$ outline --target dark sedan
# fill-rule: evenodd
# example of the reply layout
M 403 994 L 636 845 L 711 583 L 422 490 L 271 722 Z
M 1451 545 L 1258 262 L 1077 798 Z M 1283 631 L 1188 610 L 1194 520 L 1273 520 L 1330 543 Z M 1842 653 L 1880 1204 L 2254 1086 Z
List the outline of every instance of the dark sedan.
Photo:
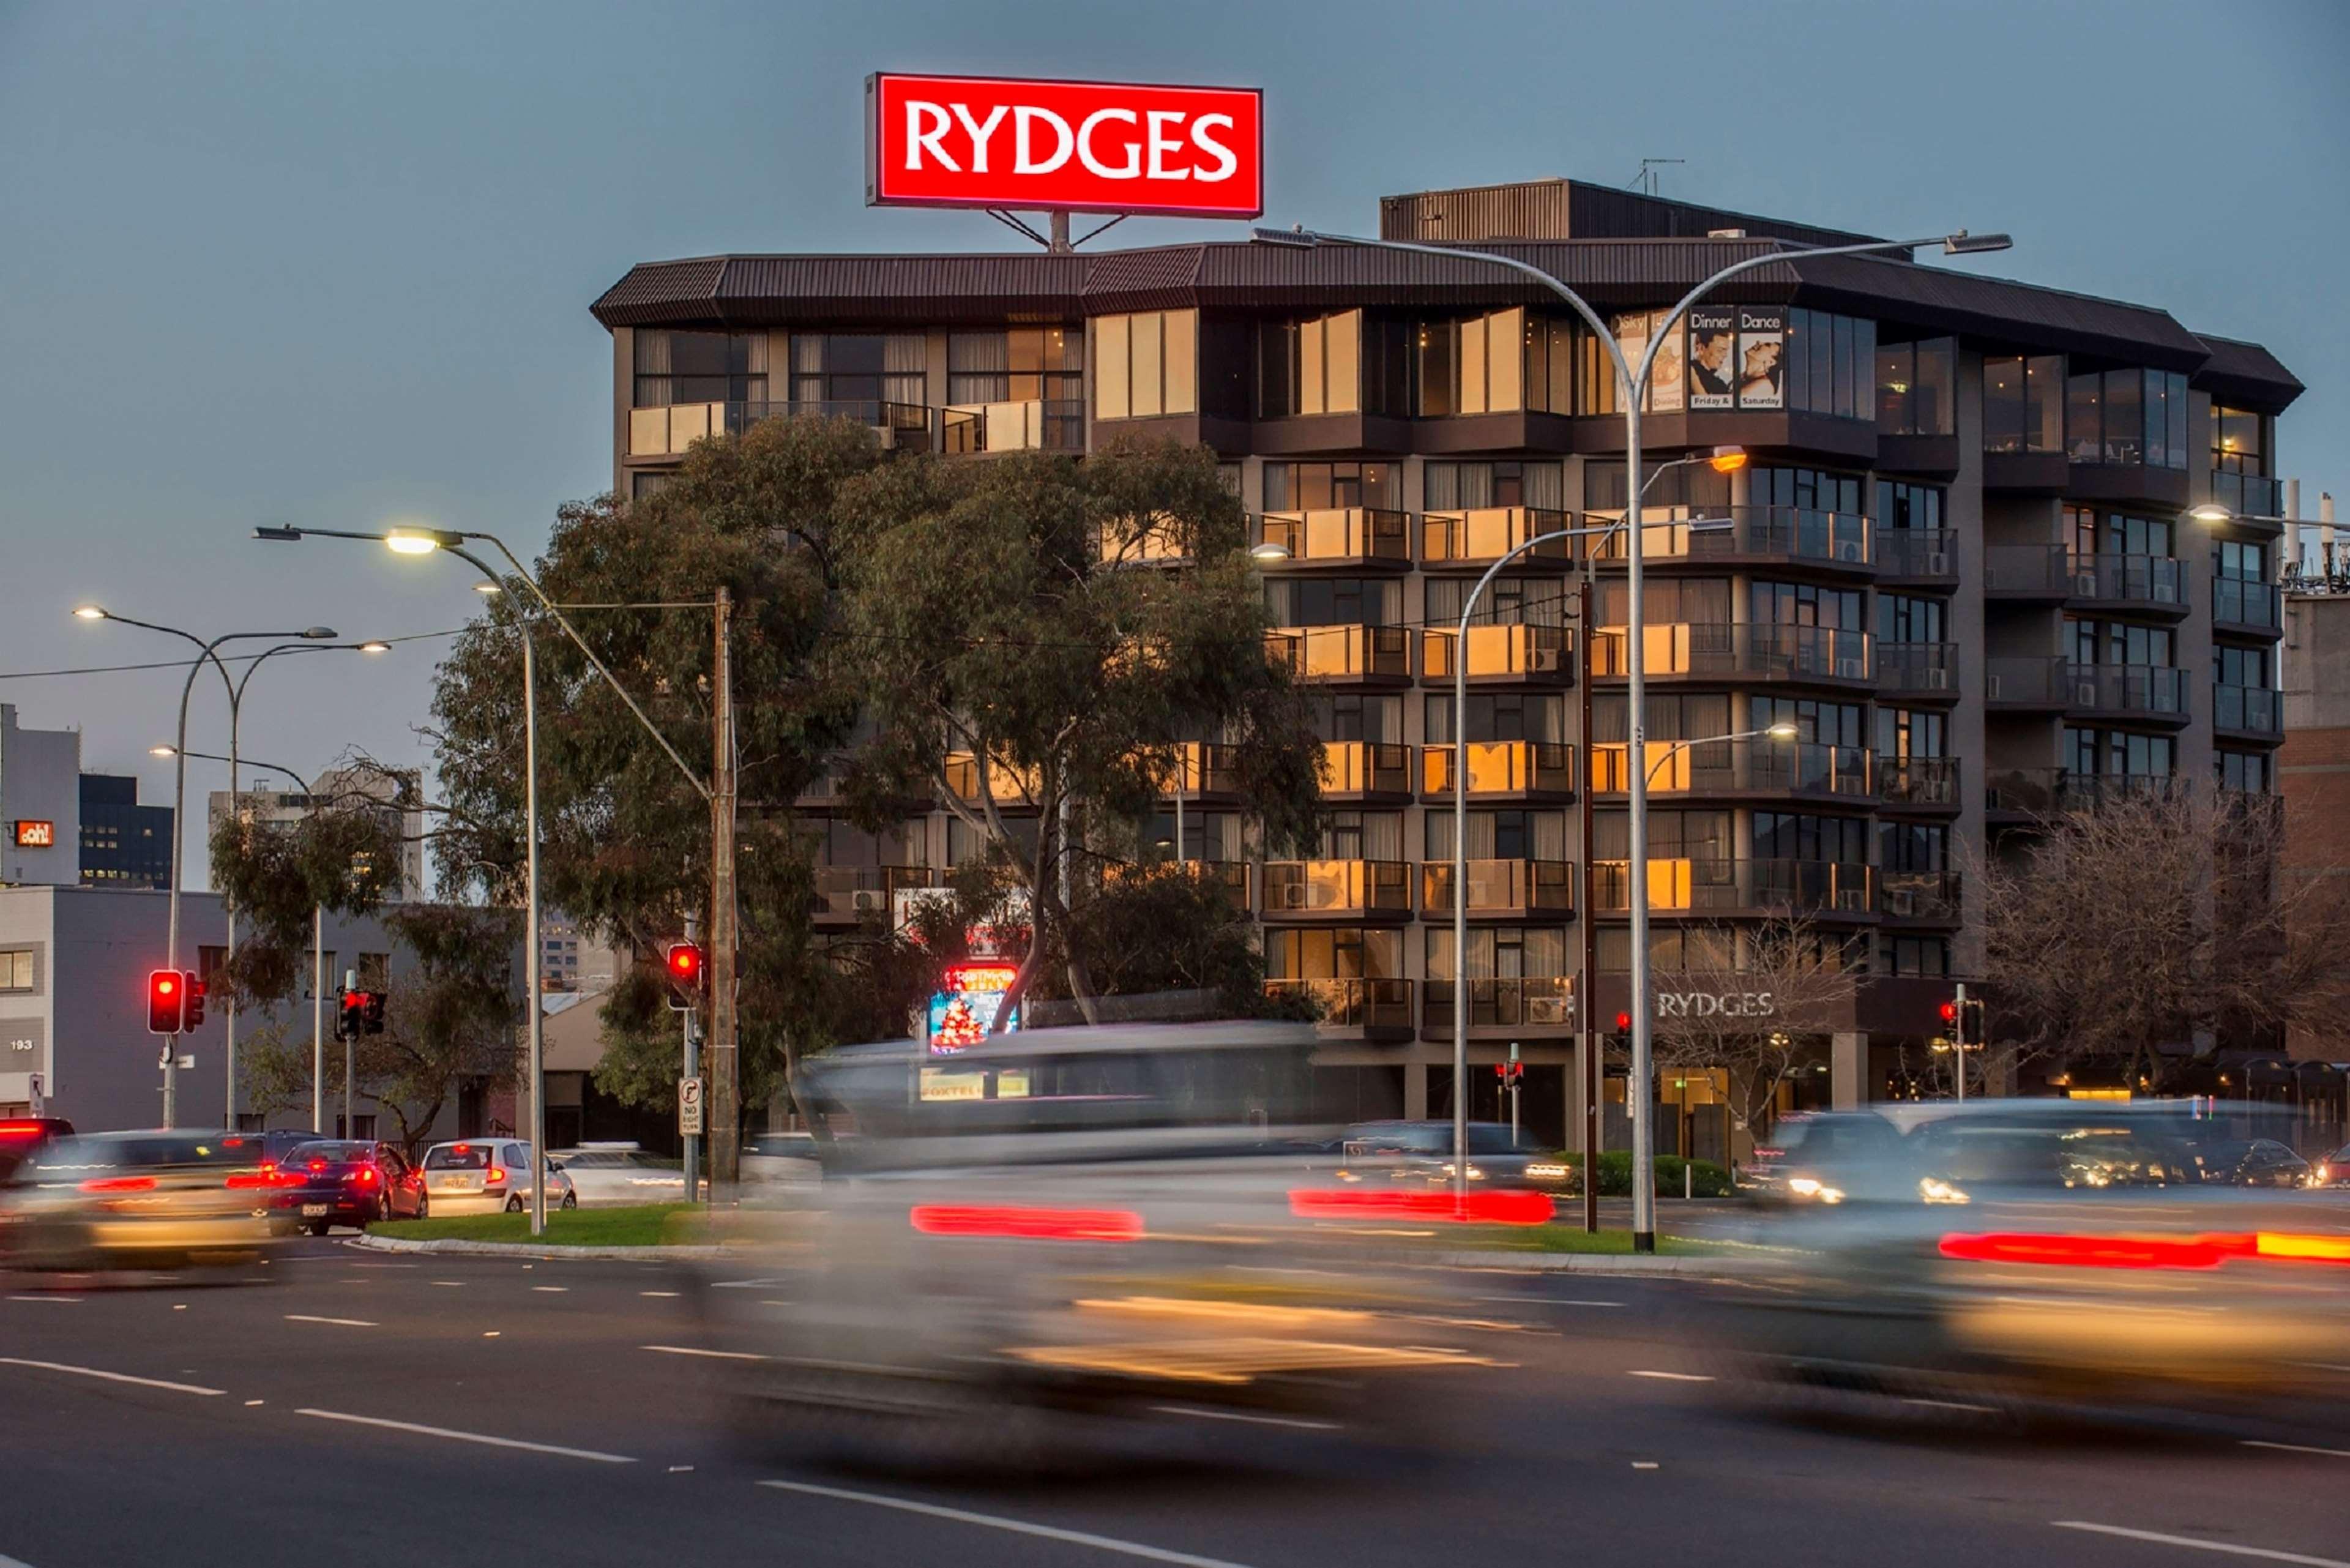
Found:
M 1348 1128 L 1341 1147 L 1340 1179 L 1347 1181 L 1383 1181 L 1408 1186 L 1440 1186 L 1452 1180 L 1453 1125 L 1449 1121 L 1395 1121 L 1360 1124 Z M 1571 1184 L 1574 1176 L 1534 1140 L 1515 1134 L 1504 1124 L 1471 1122 L 1467 1126 L 1468 1180 L 1500 1187 Z
M 422 1176 L 392 1144 L 369 1141 L 321 1140 L 297 1145 L 279 1162 L 271 1203 L 273 1223 L 281 1231 L 305 1230 L 322 1236 L 336 1223 L 357 1228 L 393 1219 L 426 1217 L 429 1202 Z
M 2297 1188 L 2313 1185 L 2311 1165 L 2288 1147 L 2272 1139 L 2258 1138 L 2212 1144 L 2198 1152 L 2205 1180 L 2250 1187 Z

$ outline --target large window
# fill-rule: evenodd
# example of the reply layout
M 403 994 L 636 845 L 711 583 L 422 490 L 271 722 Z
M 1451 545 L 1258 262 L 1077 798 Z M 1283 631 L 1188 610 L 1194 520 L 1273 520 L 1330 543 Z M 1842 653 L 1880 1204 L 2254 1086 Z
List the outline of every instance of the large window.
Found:
M 1266 604 L 1271 621 L 1274 626 L 1389 625 L 1400 618 L 1402 584 L 1391 578 L 1311 577 L 1277 576 L 1265 581 Z
M 1467 739 L 1472 743 L 1505 742 L 1560 742 L 1566 738 L 1565 696 L 1553 692 L 1484 692 L 1471 691 L 1466 702 Z M 1452 743 L 1453 694 L 1431 691 L 1426 694 L 1424 733 L 1428 743 L 1439 746 Z
M 1394 743 L 1402 741 L 1402 696 L 1396 694 L 1313 693 L 1315 732 L 1326 742 Z
M 1470 979 L 1555 977 L 1568 973 L 1566 931 L 1560 928 L 1482 927 L 1470 930 L 1466 971 Z M 1451 929 L 1449 925 L 1426 927 L 1427 973 L 1430 980 L 1448 981 L 1453 978 Z
M 948 403 L 962 406 L 996 402 L 1082 400 L 1084 393 L 1084 328 L 1054 327 L 950 334 L 948 339 Z
M 2216 644 L 2213 649 L 2213 679 L 2217 685 L 2267 689 L 2271 684 L 2270 649 L 2265 647 L 2243 647 Z
M 1752 585 L 1752 620 L 1761 623 L 1823 627 L 1846 630 L 1867 630 L 1864 611 L 1865 596 L 1859 590 L 1838 590 L 1805 584 L 1757 581 Z
M 1699 810 L 1652 810 L 1648 814 L 1648 852 L 1652 858 L 1724 862 L 1735 857 L 1733 826 L 1731 812 Z M 1594 860 L 1602 862 L 1627 860 L 1629 853 L 1629 824 L 1627 812 L 1602 808 L 1593 813 Z
M 1753 854 L 1755 858 L 1860 864 L 1867 863 L 1867 821 L 1864 819 L 1758 810 L 1753 817 Z
M 2146 626 L 2129 622 L 2066 617 L 2066 626 L 2072 661 L 2077 664 L 2119 666 L 2168 666 L 2173 663 L 2175 634 L 2171 628 Z
M 1942 337 L 1917 342 L 1878 346 L 1876 354 L 1876 419 L 1880 434 L 1947 436 L 1954 432 L 1955 338 Z
M 1341 809 L 1326 812 L 1319 846 L 1319 858 L 1354 860 L 1399 860 L 1405 857 L 1401 812 Z
M 1996 452 L 2055 452 L 2064 451 L 2064 361 L 2062 356 L 1987 358 L 1983 369 L 1984 451 Z
M 1258 407 L 1259 418 L 1360 412 L 1363 312 L 1358 309 L 1300 321 L 1268 321 L 1261 325 L 1258 337 Z
M 1901 481 L 1878 480 L 1876 483 L 1876 521 L 1883 526 L 1898 530 L 1938 530 L 1943 527 L 1944 494 L 1943 487 Z
M 2221 750 L 2215 753 L 2215 773 L 2220 787 L 2225 790 L 2265 794 L 2271 791 L 2272 761 L 2271 754 L 2265 752 L 2244 752 Z
M 1523 379 L 1526 408 L 1565 415 L 1578 411 L 1575 400 L 1576 358 L 1580 340 L 1588 337 L 1569 321 L 1547 318 L 1529 314 L 1525 320 L 1525 362 Z
M 1752 504 L 1800 508 L 1855 515 L 1864 514 L 1867 483 L 1866 476 L 1803 468 L 1765 466 L 1753 469 L 1749 488 Z
M 2175 526 L 2170 519 L 2142 517 L 2085 507 L 2066 507 L 2064 515 L 2065 534 L 2069 553 L 2075 559 L 2101 554 L 2167 557 L 2173 556 Z
M 1877 597 L 1877 637 L 1881 642 L 1937 644 L 1949 641 L 1947 619 L 1948 603 L 1945 599 L 1882 592 Z
M 2172 737 L 2068 725 L 2064 732 L 2064 752 L 2071 772 L 2087 777 L 2168 777 L 2175 772 L 2175 742 Z
M 2255 476 L 2268 475 L 2269 437 L 2271 421 L 2267 416 L 2215 405 L 2212 410 L 2210 466 L 2216 472 Z
M 1880 868 L 1896 872 L 1939 872 L 1949 868 L 1948 829 L 1944 825 L 1883 821 L 1877 825 Z
M 1269 512 L 1362 507 L 1399 510 L 1402 507 L 1401 471 L 1399 464 L 1381 462 L 1267 462 L 1263 469 L 1264 508 Z
M 1420 323 L 1416 333 L 1417 412 L 1424 418 L 1521 410 L 1527 406 L 1526 378 L 1531 358 L 1526 346 L 1527 313 L 1520 307 L 1462 321 L 1433 320 Z M 1543 397 L 1548 398 L 1548 358 L 1544 352 Z
M 1679 623 L 1719 626 L 1731 622 L 1732 584 L 1727 578 L 1692 578 L 1650 577 L 1644 583 L 1644 624 L 1652 626 Z M 1596 586 L 1595 614 L 1598 627 L 1628 626 L 1629 592 L 1627 581 L 1620 577 L 1603 577 Z
M 2213 544 L 2212 561 L 2214 576 L 2222 580 L 2265 583 L 2270 580 L 2266 545 L 2261 542 L 2225 540 Z
M 1393 978 L 1402 974 L 1400 930 L 1352 928 L 1326 929 L 1271 928 L 1265 931 L 1266 967 L 1269 979 L 1304 979 Z
M 1948 716 L 1939 711 L 1883 707 L 1876 709 L 1877 751 L 1881 757 L 1898 762 L 1947 757 Z
M 1471 810 L 1468 815 L 1469 830 L 1467 847 L 1470 858 L 1520 860 L 1563 860 L 1568 856 L 1565 812 L 1516 809 L 1513 810 Z M 1448 808 L 1430 808 L 1425 815 L 1425 857 L 1431 862 L 1451 859 L 1455 853 L 1452 830 L 1453 813 Z
M 1876 353 L 1876 323 L 1817 311 L 1790 309 L 1784 350 L 1788 407 L 1836 417 L 1867 419 L 1875 414 L 1871 397 Z
M 1498 506 L 1521 506 L 1561 510 L 1565 504 L 1564 470 L 1557 462 L 1505 460 L 1482 462 L 1430 462 L 1424 468 L 1425 507 L 1432 511 Z
M 1089 334 L 1094 343 L 1096 417 L 1104 421 L 1197 413 L 1197 312 L 1193 309 L 1101 317 L 1092 322 Z
M 1569 619 L 1573 597 L 1562 579 L 1546 578 L 1496 577 L 1479 597 L 1471 624 L 1565 626 Z M 1475 581 L 1465 577 L 1430 577 L 1424 580 L 1426 624 L 1439 628 L 1456 626 Z
M 2185 376 L 2173 372 L 2130 369 L 2074 373 L 2067 379 L 2066 441 L 2071 462 L 2084 463 L 2127 464 L 2183 469 L 2187 468 L 2188 392 Z
M 1730 697 L 1721 693 L 1659 691 L 1651 690 L 1647 698 L 1646 740 L 1649 742 L 1702 741 L 1731 732 Z M 1593 694 L 1593 742 L 1599 744 L 1623 744 L 1629 742 L 1628 697 L 1623 691 L 1599 691 Z
M 1856 748 L 1866 743 L 1866 710 L 1863 705 L 1765 696 L 1751 698 L 1749 729 L 1764 730 L 1780 723 L 1794 723 L 1798 742 Z M 1777 744 L 1765 739 L 1757 744 Z
M 645 408 L 710 402 L 760 403 L 767 402 L 768 342 L 767 335 L 639 329 L 635 333 L 633 407 Z
M 1951 950 L 1949 938 L 1937 936 L 1885 936 L 1878 939 L 1877 972 L 1898 976 L 1940 978 L 1951 974 Z
M 791 341 L 793 400 L 800 403 L 868 405 L 879 402 L 919 407 L 927 404 L 927 340 L 922 334 L 795 334 Z M 851 417 L 868 418 L 851 408 Z
M 17 992 L 33 990 L 35 983 L 35 954 L 29 950 L 0 950 L 0 992 Z

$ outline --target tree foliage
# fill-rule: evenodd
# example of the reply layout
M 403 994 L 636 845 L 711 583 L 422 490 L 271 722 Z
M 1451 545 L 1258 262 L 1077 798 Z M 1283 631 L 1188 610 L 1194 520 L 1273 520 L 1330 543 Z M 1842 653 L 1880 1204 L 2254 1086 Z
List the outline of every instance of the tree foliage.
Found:
M 293 997 L 302 985 L 313 945 L 313 915 L 318 908 L 347 918 L 371 915 L 397 888 L 403 845 L 400 813 L 365 788 L 369 769 L 357 763 L 339 772 L 345 784 L 338 794 L 315 798 L 305 815 L 290 823 L 264 825 L 234 811 L 214 828 L 210 846 L 213 884 L 240 921 L 235 952 L 213 981 L 224 997 L 247 1009 L 268 1007 Z

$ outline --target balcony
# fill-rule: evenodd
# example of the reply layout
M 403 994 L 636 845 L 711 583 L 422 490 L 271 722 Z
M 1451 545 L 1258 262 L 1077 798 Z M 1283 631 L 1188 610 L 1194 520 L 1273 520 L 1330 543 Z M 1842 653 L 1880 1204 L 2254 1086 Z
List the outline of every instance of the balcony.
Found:
M 988 761 L 985 794 L 1000 806 L 1033 808 L 1042 793 L 1040 771 L 1035 768 L 1021 769 L 1000 758 Z M 974 803 L 983 798 L 978 756 L 970 753 L 952 753 L 944 757 L 943 769 L 947 786 L 958 798 Z
M 2068 554 L 2062 545 L 1987 545 L 1985 548 L 1985 594 L 1988 598 L 2023 602 L 2057 602 L 2071 597 L 2074 589 Z
M 2106 800 L 2147 795 L 2168 795 L 2185 787 L 2184 782 L 2170 774 L 2082 774 L 2058 767 L 1998 769 L 1987 776 L 1986 812 L 1991 821 L 2014 823 L 2069 811 L 2091 809 Z
M 1278 628 L 1266 635 L 1267 657 L 1284 666 L 1296 680 L 1368 684 L 1407 684 L 1411 677 L 1411 629 L 1399 627 L 1342 625 Z
M 1666 623 L 1644 628 L 1647 676 L 1873 684 L 1872 639 L 1868 633 L 1821 627 L 1750 622 L 1730 623 Z M 1627 629 L 1622 628 L 1596 628 L 1590 641 L 1590 673 L 1595 676 L 1622 676 L 1628 672 Z
M 1409 517 L 1406 513 L 1377 508 L 1353 507 L 1265 513 L 1258 518 L 1258 544 L 1278 545 L 1289 553 L 1286 560 L 1268 564 L 1274 569 L 1303 567 L 1349 567 L 1405 571 L 1411 566 Z
M 2068 567 L 2073 582 L 2068 599 L 2083 607 L 2120 609 L 2138 613 L 2158 613 L 2183 616 L 2188 613 L 2181 563 L 2168 556 L 2102 552 L 2071 556 Z
M 1084 452 L 1086 445 L 1085 401 L 1081 399 L 1037 400 L 949 406 L 940 410 L 941 451 L 951 454 L 967 455 L 1020 451 Z
M 1778 506 L 1644 508 L 1640 542 L 1645 564 L 1672 564 L 1682 560 L 1728 566 L 1740 564 L 1815 566 L 1872 574 L 1876 566 L 1876 530 L 1871 520 L 1859 514 Z M 1628 536 L 1619 533 L 1595 539 L 1595 554 L 1601 561 L 1621 561 L 1628 555 Z M 1606 520 L 1611 514 L 1592 514 L 1593 521 Z
M 2213 690 L 2213 725 L 2216 730 L 2266 738 L 2280 738 L 2282 732 L 2280 692 L 2271 688 L 2215 683 Z
M 925 406 L 875 400 L 825 401 L 692 403 L 629 410 L 627 450 L 631 458 L 681 456 L 694 441 L 707 437 L 740 435 L 753 424 L 770 418 L 845 418 L 878 430 L 885 447 L 931 449 L 932 410 Z
M 1955 583 L 1959 577 L 1955 531 L 1948 529 L 1892 528 L 1880 526 L 1875 531 L 1876 551 L 1881 581 Z
M 2072 693 L 2068 687 L 2069 661 L 2060 656 L 1995 657 L 1985 659 L 1985 698 L 1989 707 L 2001 710 L 2060 711 L 2070 704 Z
M 1950 757 L 1923 757 L 1898 758 L 1880 755 L 1875 760 L 1879 800 L 1887 808 L 1957 810 L 1960 806 L 1960 759 Z
M 1266 995 L 1275 998 L 1305 997 L 1319 1009 L 1318 1025 L 1324 1033 L 1389 1040 L 1409 1039 L 1415 1029 L 1413 999 L 1414 982 L 1403 978 L 1330 977 L 1326 978 L 1269 978 L 1265 982 Z
M 1228 904 L 1237 912 L 1245 916 L 1253 911 L 1253 867 L 1246 861 L 1184 859 L 1137 864 L 1108 862 L 1101 866 L 1104 881 L 1116 884 L 1137 884 L 1160 877 L 1190 876 L 1210 882 L 1222 893 Z
M 2284 509 L 2284 482 L 2262 476 L 2215 471 L 2210 472 L 2210 499 L 2241 517 L 2272 517 L 2282 515 Z
M 2274 637 L 2282 634 L 2282 591 L 2276 585 L 2222 577 L 2212 582 L 2212 616 L 2215 631 L 2242 635 Z
M 1743 739 L 1688 745 L 1669 742 L 1648 742 L 1646 755 L 1649 794 L 1809 795 L 1865 801 L 1870 798 L 1870 753 L 1864 748 Z M 1630 782 L 1628 744 L 1619 742 L 1592 746 L 1592 788 L 1597 793 L 1627 794 Z
M 887 926 L 892 919 L 893 893 L 903 888 L 928 888 L 939 885 L 930 867 L 921 867 L 880 866 L 864 867 L 819 866 L 813 868 L 814 892 L 812 914 L 816 923 L 828 925 L 855 924 L 872 918 Z
M 1406 744 L 1352 742 L 1325 742 L 1320 774 L 1322 794 L 1326 799 L 1364 800 L 1378 797 L 1393 797 L 1399 802 L 1409 800 L 1413 789 L 1413 748 Z
M 1472 801 L 1499 799 L 1571 799 L 1575 786 L 1573 746 L 1565 743 L 1506 741 L 1467 744 L 1467 792 Z M 1424 800 L 1448 802 L 1455 792 L 1454 745 L 1422 746 L 1420 792 Z
M 2070 690 L 2067 712 L 2185 724 L 2189 718 L 2187 670 L 2167 666 L 2081 664 L 2069 665 L 2066 678 Z
M 1189 543 L 1170 528 L 1165 514 L 1156 514 L 1139 528 L 1102 528 L 1097 535 L 1097 558 L 1103 562 L 1127 566 L 1183 563 L 1191 559 Z
M 1565 628 L 1519 625 L 1471 626 L 1468 629 L 1466 649 L 1467 677 L 1471 683 L 1535 682 L 1562 685 L 1572 678 L 1571 635 Z M 1428 684 L 1451 683 L 1454 675 L 1453 650 L 1461 635 L 1457 628 L 1423 630 L 1420 639 L 1420 676 Z
M 1877 875 L 1877 913 L 1888 919 L 1954 925 L 1961 919 L 1961 874 L 1954 870 L 1923 871 L 1880 870 Z
M 1569 528 L 1574 521 L 1571 513 L 1523 507 L 1488 507 L 1425 513 L 1420 521 L 1420 564 L 1425 570 L 1485 567 L 1528 541 Z M 1574 559 L 1574 539 L 1555 539 L 1524 551 L 1513 559 L 1513 566 L 1555 569 Z
M 1240 752 L 1235 744 L 1211 742 L 1181 742 L 1175 746 L 1173 759 L 1159 770 L 1157 793 L 1168 798 L 1179 794 L 1188 798 L 1236 796 L 1240 792 Z
M 1359 919 L 1375 915 L 1408 918 L 1413 907 L 1412 867 L 1407 862 L 1377 860 L 1268 861 L 1263 868 L 1263 914 L 1268 919 Z
M 1471 918 L 1523 918 L 1571 915 L 1574 909 L 1574 866 L 1571 862 L 1543 860 L 1473 859 L 1467 862 L 1467 912 Z M 1451 860 L 1426 862 L 1421 870 L 1421 911 L 1428 918 L 1450 917 L 1453 911 Z
M 1880 695 L 1928 700 L 1955 700 L 1959 694 L 1959 648 L 1955 643 L 1879 643 L 1877 649 L 1877 689 Z
M 1874 909 L 1874 868 L 1864 864 L 1779 859 L 1715 859 L 1653 858 L 1648 863 L 1648 908 L 1659 913 L 1804 913 L 1864 917 Z M 1596 912 L 1627 912 L 1630 877 L 1628 861 L 1595 861 L 1593 907 Z
M 1471 1034 L 1544 1029 L 1570 1030 L 1577 1025 L 1573 977 L 1471 977 L 1468 981 L 1468 1026 Z M 1431 979 L 1422 983 L 1423 1029 L 1430 1038 L 1449 1039 L 1454 1023 L 1455 985 L 1451 979 Z

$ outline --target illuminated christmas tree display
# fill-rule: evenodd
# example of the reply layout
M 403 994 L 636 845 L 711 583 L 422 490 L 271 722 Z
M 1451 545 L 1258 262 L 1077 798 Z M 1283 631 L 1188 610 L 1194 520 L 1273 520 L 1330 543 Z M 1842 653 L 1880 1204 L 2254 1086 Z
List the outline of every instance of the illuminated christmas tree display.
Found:
M 964 997 L 956 996 L 947 1005 L 933 1032 L 931 1049 L 938 1052 L 962 1051 L 982 1044 L 985 1034 L 984 1026 Z

